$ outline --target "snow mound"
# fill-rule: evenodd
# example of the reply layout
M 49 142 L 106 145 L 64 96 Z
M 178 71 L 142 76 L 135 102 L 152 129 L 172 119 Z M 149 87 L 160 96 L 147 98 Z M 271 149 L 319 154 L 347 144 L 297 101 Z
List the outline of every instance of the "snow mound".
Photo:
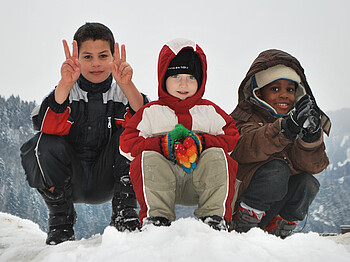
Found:
M 37 224 L 5 213 L 0 213 L 0 261 L 48 261 L 52 262 L 59 261 L 82 261 L 86 262 L 93 261 L 189 261 L 245 261 L 281 261 L 285 262 L 292 261 L 329 261 L 346 262 L 350 261 L 350 234 L 328 237 L 322 237 L 315 233 L 298 233 L 284 240 L 265 233 L 259 229 L 253 229 L 245 234 L 222 232 L 216 231 L 199 221 L 193 218 L 178 219 L 169 227 L 155 227 L 151 225 L 141 232 L 126 233 L 118 231 L 111 227 L 107 227 L 102 235 L 96 235 L 90 238 L 77 241 L 65 242 L 56 246 L 49 246 L 45 245 L 46 234 L 40 230 Z

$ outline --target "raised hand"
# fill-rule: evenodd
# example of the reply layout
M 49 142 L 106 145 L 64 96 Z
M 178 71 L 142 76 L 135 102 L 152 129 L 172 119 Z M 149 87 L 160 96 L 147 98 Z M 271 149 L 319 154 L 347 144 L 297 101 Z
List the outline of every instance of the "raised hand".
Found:
M 304 95 L 296 104 L 294 109 L 282 120 L 282 128 L 284 135 L 288 138 L 292 140 L 294 140 L 299 136 L 297 135 L 301 135 L 301 131 L 303 128 L 304 124 L 310 115 L 311 112 L 314 111 L 313 107 L 314 103 L 311 99 L 309 95 Z
M 313 102 L 311 99 L 309 95 L 305 95 L 296 103 L 295 108 L 295 110 L 292 117 L 294 122 L 299 126 L 302 127 L 308 116 L 311 108 L 312 108 L 313 104 Z
M 123 87 L 123 85 L 127 85 L 130 84 L 132 77 L 133 73 L 133 69 L 132 68 L 126 61 L 126 52 L 125 45 L 121 45 L 121 49 L 119 52 L 119 44 L 115 42 L 115 49 L 113 57 L 113 62 L 110 63 L 111 67 L 112 74 L 115 80 L 119 86 Z
M 64 84 L 68 85 L 72 87 L 79 77 L 81 72 L 81 67 L 80 63 L 78 59 L 78 48 L 77 43 L 74 39 L 73 44 L 73 50 L 72 54 L 71 54 L 66 40 L 63 40 L 64 52 L 65 52 L 66 60 L 63 64 L 61 68 L 61 80 L 62 84 Z
M 308 112 L 308 116 L 305 122 L 304 122 L 302 130 L 301 135 L 302 140 L 308 143 L 311 143 L 317 141 L 321 136 L 322 131 L 321 128 L 321 111 L 317 106 L 315 101 L 312 101 L 312 103 L 309 111 Z
M 57 103 L 62 104 L 67 98 L 71 89 L 79 77 L 81 72 L 81 67 L 80 63 L 78 59 L 78 48 L 77 43 L 74 39 L 73 44 L 73 53 L 71 54 L 66 40 L 63 40 L 64 52 L 65 52 L 66 60 L 62 65 L 61 70 L 61 79 L 58 84 L 55 90 L 55 99 Z

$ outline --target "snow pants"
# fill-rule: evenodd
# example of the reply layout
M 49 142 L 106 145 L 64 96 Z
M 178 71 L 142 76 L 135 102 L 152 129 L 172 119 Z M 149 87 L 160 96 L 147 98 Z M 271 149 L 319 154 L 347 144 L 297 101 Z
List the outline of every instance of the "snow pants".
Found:
M 98 204 L 106 202 L 112 199 L 115 189 L 115 184 L 116 178 L 128 174 L 130 166 L 130 162 L 119 153 L 119 138 L 123 129 L 119 129 L 113 135 L 108 143 L 102 151 L 99 157 L 96 161 L 86 161 L 79 159 L 74 149 L 63 137 L 54 135 L 49 135 L 42 133 L 38 133 L 21 147 L 21 151 L 22 165 L 25 171 L 30 187 L 40 189 L 47 189 L 51 187 L 63 188 L 71 185 L 73 193 L 73 202 L 77 203 Z
M 231 206 L 234 194 L 234 190 L 237 168 L 237 163 L 220 148 L 210 148 L 203 151 L 198 161 L 197 166 L 190 174 L 186 173 L 179 165 L 175 164 L 167 159 L 162 155 L 153 151 L 145 151 L 132 161 L 130 169 L 130 177 L 141 209 L 139 215 L 141 223 L 145 217 L 152 217 L 159 216 L 164 217 L 172 221 L 176 220 L 175 213 L 175 204 L 190 206 L 199 205 L 194 213 L 197 218 L 214 215 L 224 217 L 227 221 L 231 221 L 232 208 Z
M 247 205 L 256 209 L 267 212 L 258 226 L 265 226 L 273 218 L 278 215 L 289 221 L 302 221 L 305 217 L 308 211 L 308 209 L 318 192 L 320 184 L 314 176 L 308 173 L 304 172 L 296 175 L 290 176 L 290 170 L 287 164 L 281 160 L 272 160 L 259 168 L 254 175 L 246 191 L 242 194 L 241 199 Z

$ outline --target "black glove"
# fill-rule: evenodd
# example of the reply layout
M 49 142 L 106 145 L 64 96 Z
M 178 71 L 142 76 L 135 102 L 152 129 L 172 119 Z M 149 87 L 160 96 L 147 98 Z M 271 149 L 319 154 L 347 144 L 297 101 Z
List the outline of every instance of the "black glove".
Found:
M 321 111 L 316 104 L 315 101 L 312 101 L 312 104 L 310 109 L 308 113 L 309 114 L 306 120 L 303 125 L 301 136 L 302 140 L 308 143 L 311 143 L 317 141 L 321 136 L 321 131 L 322 133 L 321 126 Z
M 282 120 L 282 131 L 283 133 L 288 139 L 295 140 L 302 129 L 305 122 L 309 116 L 309 112 L 312 106 L 313 102 L 310 98 L 310 96 L 308 95 L 304 95 L 296 104 L 294 109 L 292 109 L 288 115 Z

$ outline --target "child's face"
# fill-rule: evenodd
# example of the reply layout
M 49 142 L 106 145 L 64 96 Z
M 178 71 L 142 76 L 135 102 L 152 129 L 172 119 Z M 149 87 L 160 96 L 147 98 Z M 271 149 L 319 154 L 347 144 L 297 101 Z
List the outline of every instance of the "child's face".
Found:
M 257 96 L 266 102 L 275 109 L 278 114 L 286 114 L 294 107 L 296 86 L 294 82 L 287 80 L 277 80 L 267 85 L 261 89 L 256 91 Z
M 79 50 L 79 56 L 78 58 L 81 65 L 81 72 L 84 77 L 88 80 L 93 83 L 98 83 L 102 82 L 107 79 L 111 72 L 110 64 L 113 60 L 113 57 L 110 48 L 109 42 L 104 40 L 88 40 L 81 43 Z
M 192 97 L 197 91 L 198 85 L 197 81 L 195 77 L 189 74 L 176 74 L 178 75 L 169 76 L 166 80 L 166 89 L 169 94 L 173 96 L 182 100 L 187 99 L 185 98 Z

